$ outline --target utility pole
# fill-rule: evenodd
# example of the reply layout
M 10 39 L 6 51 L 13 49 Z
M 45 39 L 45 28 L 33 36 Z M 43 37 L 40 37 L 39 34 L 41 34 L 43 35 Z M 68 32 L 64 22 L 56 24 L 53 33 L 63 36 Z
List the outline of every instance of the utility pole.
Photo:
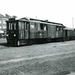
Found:
M 35 18 L 37 19 L 37 15 Z
M 74 16 L 72 19 L 72 28 L 74 28 Z

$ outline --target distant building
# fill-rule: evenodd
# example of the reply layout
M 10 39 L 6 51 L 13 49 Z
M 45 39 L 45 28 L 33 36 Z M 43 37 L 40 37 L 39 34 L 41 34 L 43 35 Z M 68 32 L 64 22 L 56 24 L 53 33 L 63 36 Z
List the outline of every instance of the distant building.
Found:
M 10 17 L 10 16 L 6 14 L 5 16 L 1 14 L 0 15 L 0 37 L 4 36 L 6 33 L 6 19 L 7 21 Z

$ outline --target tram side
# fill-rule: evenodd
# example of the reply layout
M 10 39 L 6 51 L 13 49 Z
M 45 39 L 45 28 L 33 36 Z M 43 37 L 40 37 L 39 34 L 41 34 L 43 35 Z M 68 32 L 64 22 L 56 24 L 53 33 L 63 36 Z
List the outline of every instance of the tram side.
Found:
M 63 34 L 63 28 L 64 28 L 63 24 L 51 22 L 45 21 L 34 19 L 28 19 L 24 18 L 22 19 L 17 20 L 13 19 L 9 19 L 7 22 L 7 41 L 8 45 L 20 46 L 21 45 L 28 44 L 39 43 L 43 42 L 58 41 L 62 41 L 63 40 L 63 36 L 64 32 Z

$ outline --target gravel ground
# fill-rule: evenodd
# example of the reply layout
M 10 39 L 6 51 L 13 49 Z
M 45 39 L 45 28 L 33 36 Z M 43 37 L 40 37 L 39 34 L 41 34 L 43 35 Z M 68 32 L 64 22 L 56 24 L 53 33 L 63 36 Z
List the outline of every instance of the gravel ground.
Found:
M 9 68 L 5 70 L 1 70 L 0 73 L 0 75 L 66 75 L 70 73 L 70 72 L 74 72 L 75 70 L 75 55 L 74 57 L 70 57 L 66 59 L 60 59 L 60 60 L 55 58 L 54 56 L 54 60 L 46 60 L 46 61 L 43 59 L 38 60 L 40 59 L 36 60 L 38 59 L 36 59 L 29 62 L 26 62 L 26 61 L 22 63 L 21 61 L 20 64 L 22 65 L 11 67 L 13 68 Z
M 61 56 L 50 58 L 49 57 L 49 61 L 47 57 L 45 61 L 45 57 L 43 60 L 35 59 L 35 61 L 30 61 L 26 63 L 26 61 L 25 61 L 18 63 L 18 62 L 15 64 L 21 64 L 17 66 L 17 67 L 12 64 L 14 63 L 9 64 L 11 63 L 7 63 L 6 65 L 0 65 L 0 67 L 2 66 L 7 67 L 7 66 L 11 67 L 9 68 L 4 69 L 4 68 L 0 70 L 0 75 L 66 75 L 70 73 L 71 71 L 75 71 L 75 56 L 71 57 L 72 55 L 68 57 L 68 54 L 66 59 L 64 56 L 66 56 L 64 55 L 63 56 L 59 57 Z M 75 39 L 74 41 L 58 42 L 53 43 L 37 44 L 27 46 L 15 47 L 6 47 L 5 45 L 1 44 L 0 47 L 0 61 L 4 61 L 12 59 L 27 58 L 33 57 L 37 57 L 45 55 L 49 55 L 54 54 L 54 55 L 62 53 L 64 54 L 65 52 L 70 52 L 74 53 L 75 51 Z M 3 39 L 1 40 L 0 38 L 1 41 L 0 42 L 3 43 L 5 42 L 6 44 L 6 42 L 5 38 L 3 41 Z M 61 60 L 62 57 L 65 58 Z M 56 60 L 51 60 L 51 59 L 55 59 Z M 57 57 L 58 59 L 58 60 L 56 59 Z M 9 66 L 12 65 L 12 67 Z M 60 57 L 60 61 L 59 59 Z
M 4 49 L 0 49 L 0 61 L 5 60 L 13 59 L 20 58 L 24 58 L 38 56 L 47 55 L 60 53 L 67 52 L 75 51 L 75 41 L 68 41 L 66 42 L 60 42 L 52 43 L 38 44 L 31 45 L 27 46 L 15 47 L 6 47 L 8 48 L 5 47 Z

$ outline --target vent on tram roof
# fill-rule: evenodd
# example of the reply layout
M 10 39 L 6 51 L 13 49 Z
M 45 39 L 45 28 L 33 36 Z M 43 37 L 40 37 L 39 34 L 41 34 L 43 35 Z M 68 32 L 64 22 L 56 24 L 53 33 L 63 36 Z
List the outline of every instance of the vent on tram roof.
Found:
M 20 19 L 24 20 L 30 20 L 30 18 L 26 17 L 24 17 Z
M 9 20 L 15 20 L 15 18 L 9 18 Z

